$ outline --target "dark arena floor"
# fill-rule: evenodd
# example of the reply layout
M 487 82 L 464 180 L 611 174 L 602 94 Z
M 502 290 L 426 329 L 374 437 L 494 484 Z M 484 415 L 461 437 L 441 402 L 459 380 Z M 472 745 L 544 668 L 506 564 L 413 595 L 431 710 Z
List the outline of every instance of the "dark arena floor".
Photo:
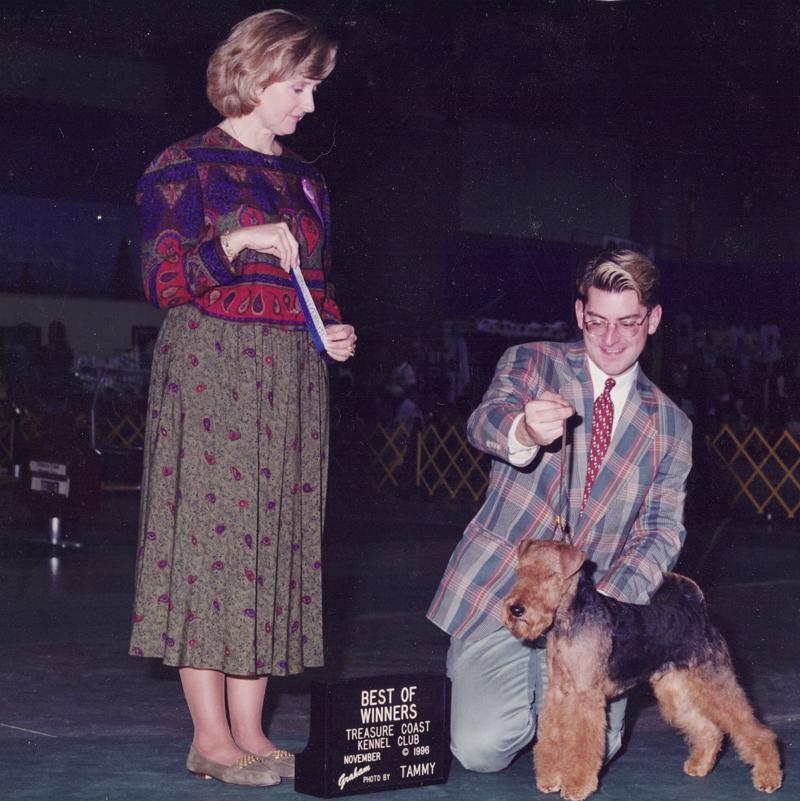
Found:
M 0 667 L 3 688 L 0 706 L 0 799 L 51 801 L 101 801 L 207 799 L 296 796 L 292 781 L 265 790 L 234 787 L 190 777 L 184 766 L 193 731 L 176 672 L 153 662 L 126 656 L 132 594 L 138 502 L 136 491 L 104 491 L 102 508 L 91 516 L 64 523 L 65 538 L 82 543 L 80 549 L 53 549 L 29 541 L 47 536 L 48 521 L 19 504 L 10 481 L 0 484 Z M 310 709 L 309 681 L 424 671 L 443 674 L 447 638 L 424 619 L 424 612 L 451 551 L 474 509 L 470 504 L 417 500 L 351 504 L 334 498 L 328 513 L 325 546 L 327 667 L 270 683 L 266 713 L 269 733 L 279 746 L 301 752 L 308 738 Z M 760 521 L 737 519 L 725 527 L 700 576 L 712 617 L 729 641 L 737 671 L 760 717 L 778 732 L 787 778 L 777 797 L 800 800 L 800 639 L 797 635 L 800 600 L 800 535 L 787 524 L 770 528 Z M 603 773 L 597 798 L 666 801 L 757 798 L 747 771 L 731 748 L 725 748 L 714 771 L 703 780 L 686 776 L 681 769 L 687 751 L 680 736 L 662 723 L 651 696 L 643 689 L 632 696 L 624 751 Z M 491 775 L 468 773 L 454 760 L 447 784 L 372 793 L 371 798 L 528 800 L 537 798 L 530 753 L 524 753 L 506 771 Z

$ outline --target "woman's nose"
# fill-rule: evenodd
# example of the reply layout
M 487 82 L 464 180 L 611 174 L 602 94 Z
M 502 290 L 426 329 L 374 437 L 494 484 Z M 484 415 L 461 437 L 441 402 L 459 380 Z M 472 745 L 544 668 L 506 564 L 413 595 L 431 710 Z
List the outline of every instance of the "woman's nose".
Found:
M 310 88 L 304 92 L 301 107 L 305 113 L 312 113 L 315 109 L 314 99 L 313 92 Z

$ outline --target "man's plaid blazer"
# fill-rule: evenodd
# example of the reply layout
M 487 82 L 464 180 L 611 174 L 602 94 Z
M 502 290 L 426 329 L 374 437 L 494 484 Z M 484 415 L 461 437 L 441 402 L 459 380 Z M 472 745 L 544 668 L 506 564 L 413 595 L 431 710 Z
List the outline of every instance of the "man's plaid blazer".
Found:
M 594 578 L 599 591 L 623 601 L 646 604 L 662 581 L 662 573 L 674 566 L 685 536 L 683 517 L 686 482 L 691 465 L 691 424 L 685 414 L 641 372 L 640 367 L 619 418 L 611 443 L 584 510 L 580 513 L 590 448 L 593 399 L 592 383 L 585 365 L 587 357 L 583 344 L 533 343 L 509 348 L 500 361 L 489 389 L 467 424 L 470 443 L 494 457 L 486 499 L 454 552 L 428 612 L 429 619 L 452 636 L 474 642 L 500 628 L 500 605 L 515 581 L 516 543 L 526 538 L 553 538 L 558 505 L 561 440 L 539 450 L 532 464 L 520 469 L 506 462 L 509 430 L 526 402 L 549 390 L 560 394 L 578 411 L 568 422 L 567 466 L 562 505 L 568 526 L 569 540 L 586 552 L 596 567 Z

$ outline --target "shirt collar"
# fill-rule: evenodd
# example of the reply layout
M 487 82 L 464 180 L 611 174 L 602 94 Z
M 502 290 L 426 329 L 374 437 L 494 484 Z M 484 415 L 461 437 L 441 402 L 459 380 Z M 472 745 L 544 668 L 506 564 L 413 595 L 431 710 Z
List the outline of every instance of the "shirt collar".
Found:
M 616 383 L 612 393 L 618 397 L 627 397 L 639 370 L 639 366 L 637 361 L 630 369 L 620 376 L 613 376 Z M 587 353 L 586 360 L 586 366 L 592 382 L 594 400 L 598 397 L 604 389 L 606 380 L 610 377 L 601 370 L 591 359 Z

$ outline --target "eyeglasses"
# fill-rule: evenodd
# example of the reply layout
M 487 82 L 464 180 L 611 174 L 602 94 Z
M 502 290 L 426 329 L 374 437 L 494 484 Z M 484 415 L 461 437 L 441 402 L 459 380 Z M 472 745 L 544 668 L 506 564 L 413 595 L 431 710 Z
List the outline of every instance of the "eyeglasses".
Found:
M 610 325 L 614 327 L 621 336 L 625 338 L 632 338 L 636 336 L 651 314 L 649 309 L 647 313 L 641 321 L 629 320 L 624 320 L 613 323 L 594 319 L 584 319 L 584 329 L 591 335 L 597 337 L 601 337 L 605 335 Z

